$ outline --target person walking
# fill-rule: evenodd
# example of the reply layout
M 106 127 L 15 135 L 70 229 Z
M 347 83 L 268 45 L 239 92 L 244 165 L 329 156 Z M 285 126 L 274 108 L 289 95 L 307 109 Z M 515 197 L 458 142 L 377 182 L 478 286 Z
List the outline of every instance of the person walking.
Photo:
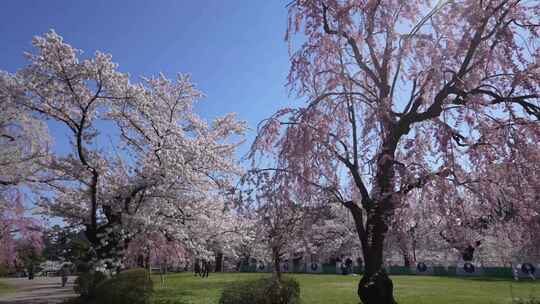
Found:
M 33 280 L 34 278 L 34 265 L 35 264 L 31 263 L 30 264 L 28 267 L 28 278 L 29 280 Z
M 61 268 L 60 271 L 61 281 L 62 287 L 65 287 L 67 283 L 68 279 L 69 269 L 68 271 L 68 267 L 65 263 Z
M 210 263 L 205 259 L 203 259 L 202 264 L 202 275 L 200 275 L 204 278 L 207 278 L 209 274 Z

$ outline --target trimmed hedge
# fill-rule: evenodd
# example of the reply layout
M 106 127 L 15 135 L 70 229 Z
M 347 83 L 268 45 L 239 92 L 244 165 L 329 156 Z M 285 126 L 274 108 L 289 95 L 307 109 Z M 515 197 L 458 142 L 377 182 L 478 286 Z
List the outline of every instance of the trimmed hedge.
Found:
M 144 269 L 133 269 L 121 272 L 115 276 L 102 282 L 97 286 L 95 295 L 96 303 L 103 304 L 146 304 L 150 303 L 153 292 L 153 283 L 149 272 Z
M 504 267 L 486 267 L 482 270 L 484 270 L 484 275 L 494 277 L 508 278 L 512 278 L 513 276 L 512 268 Z
M 324 264 L 320 265 L 322 268 L 322 273 L 327 274 L 338 274 L 337 270 L 336 269 L 336 265 L 334 264 Z M 310 264 L 307 264 L 306 267 L 310 267 Z
M 300 301 L 300 290 L 299 283 L 295 280 L 291 278 L 286 278 L 280 283 L 273 278 L 264 278 L 262 279 L 235 282 L 224 288 L 219 304 L 298 304 Z
M 447 268 L 443 266 L 433 266 L 433 275 L 436 276 L 449 276 L 450 274 L 448 272 Z
M 249 273 L 256 272 L 257 268 L 256 270 L 256 265 L 246 265 L 244 264 L 240 266 L 240 272 L 247 272 Z
M 394 275 L 409 275 L 413 273 L 413 272 L 410 267 L 396 266 L 389 266 L 387 270 L 389 274 Z

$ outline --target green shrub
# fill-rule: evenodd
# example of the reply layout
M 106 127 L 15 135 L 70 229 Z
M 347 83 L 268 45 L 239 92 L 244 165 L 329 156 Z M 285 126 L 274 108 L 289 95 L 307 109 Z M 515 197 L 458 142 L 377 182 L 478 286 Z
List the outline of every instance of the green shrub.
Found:
M 96 295 L 96 303 L 105 304 L 146 304 L 150 302 L 153 291 L 153 284 L 149 272 L 144 269 L 133 269 L 121 272 L 115 276 L 102 282 L 97 286 Z
M 295 304 L 299 303 L 300 295 L 300 290 L 299 283 L 295 280 L 291 278 L 283 279 L 281 283 L 278 283 L 274 278 L 265 278 L 263 279 L 236 282 L 224 288 L 219 304 Z
M 80 273 L 78 277 L 75 281 L 74 288 L 75 292 L 79 294 L 82 298 L 86 299 L 90 299 L 95 297 L 96 291 L 97 286 L 108 277 L 104 273 L 91 271 L 92 272 L 88 272 Z
M 8 265 L 2 264 L 0 264 L 0 277 L 5 277 L 9 274 L 9 270 L 7 266 Z
M 85 273 L 90 271 L 91 269 L 90 265 L 88 263 L 84 262 L 80 262 L 76 263 L 76 272 L 79 273 Z

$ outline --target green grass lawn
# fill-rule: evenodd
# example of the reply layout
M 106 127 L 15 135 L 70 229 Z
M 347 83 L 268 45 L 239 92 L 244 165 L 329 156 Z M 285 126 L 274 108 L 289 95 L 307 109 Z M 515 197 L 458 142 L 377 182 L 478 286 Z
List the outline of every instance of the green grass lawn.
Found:
M 7 293 L 14 292 L 15 288 L 12 286 L 0 281 L 0 295 L 6 294 Z
M 540 298 L 540 281 L 524 281 L 516 282 L 505 279 L 483 278 L 468 278 L 417 276 L 393 276 L 396 297 L 399 304 L 468 304 L 472 303 L 489 304 L 510 303 L 512 298 L 526 298 L 535 297 Z M 156 288 L 156 300 L 174 300 L 169 303 L 196 304 L 213 304 L 218 302 L 222 290 L 228 283 L 238 280 L 246 280 L 267 275 L 263 274 L 232 273 L 210 274 L 209 278 L 203 279 L 188 273 L 166 276 L 165 283 L 162 287 L 158 276 L 154 277 Z M 357 283 L 361 277 L 330 275 L 320 275 L 294 274 L 293 276 L 299 281 L 301 288 L 301 296 L 304 304 L 355 304 L 359 302 L 356 292 Z

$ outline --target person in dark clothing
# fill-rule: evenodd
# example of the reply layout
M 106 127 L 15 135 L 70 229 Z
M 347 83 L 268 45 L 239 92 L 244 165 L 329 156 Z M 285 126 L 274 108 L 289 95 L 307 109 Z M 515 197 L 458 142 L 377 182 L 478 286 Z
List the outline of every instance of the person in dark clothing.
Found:
M 60 270 L 61 281 L 62 287 L 65 287 L 68 280 L 69 270 L 67 265 L 63 265 Z
M 348 258 L 347 258 L 345 262 L 346 266 L 346 270 L 348 274 L 351 273 L 352 273 L 352 269 L 353 263 L 352 259 Z
M 28 268 L 28 278 L 29 280 L 33 280 L 34 278 L 34 266 L 35 265 L 31 264 L 30 265 Z
M 477 247 L 478 248 L 481 244 L 481 242 L 480 241 L 476 241 L 474 246 L 470 244 L 463 250 L 462 255 L 462 259 L 465 261 L 472 261 L 474 257 L 474 253 Z
M 204 278 L 208 277 L 210 265 L 208 261 L 204 260 L 202 262 L 202 272 L 201 276 Z
M 345 275 L 347 274 L 347 267 L 345 263 L 346 262 L 341 262 L 340 266 L 342 274 Z
M 358 257 L 357 259 L 357 263 L 359 271 L 362 272 L 363 270 L 363 262 L 362 258 Z
M 194 275 L 197 276 L 197 275 L 201 275 L 201 268 L 200 261 L 197 259 L 196 258 L 194 265 Z

